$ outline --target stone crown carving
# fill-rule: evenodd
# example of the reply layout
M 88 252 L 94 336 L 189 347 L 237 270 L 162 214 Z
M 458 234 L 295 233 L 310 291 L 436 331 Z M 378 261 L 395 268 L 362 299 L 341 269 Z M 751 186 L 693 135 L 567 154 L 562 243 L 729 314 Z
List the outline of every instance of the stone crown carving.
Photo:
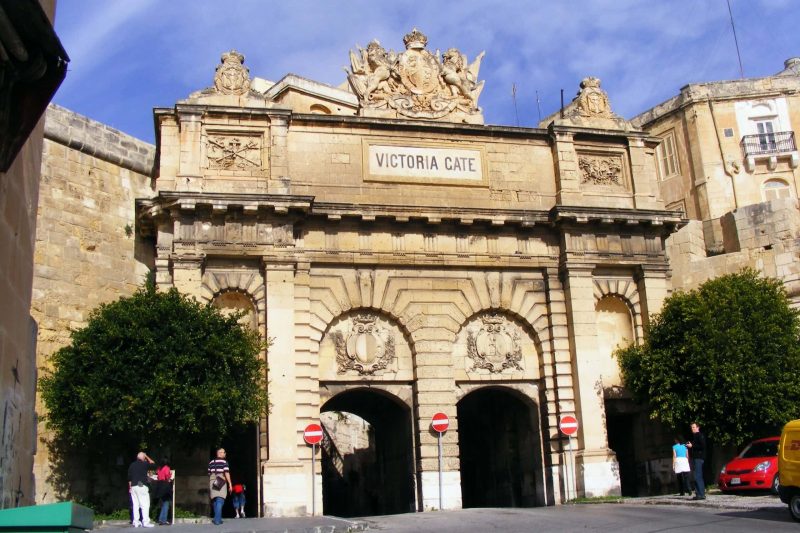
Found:
M 224 94 L 239 95 L 246 94 L 250 88 L 250 80 L 249 69 L 243 65 L 245 56 L 235 50 L 232 50 L 221 55 L 221 64 L 216 67 L 214 82 L 214 86 L 217 92 Z
M 477 103 L 485 82 L 478 80 L 478 73 L 484 53 L 479 54 L 471 64 L 457 48 L 450 48 L 440 56 L 438 49 L 434 55 L 426 49 L 428 38 L 416 28 L 404 36 L 405 51 L 400 53 L 391 50 L 387 51 L 377 40 L 371 41 L 365 50 L 360 47 L 350 53 L 350 70 L 346 70 L 351 87 L 359 99 L 359 113 L 363 116 L 375 116 L 395 118 L 399 116 L 418 119 L 440 119 L 458 122 L 483 123 L 482 113 Z

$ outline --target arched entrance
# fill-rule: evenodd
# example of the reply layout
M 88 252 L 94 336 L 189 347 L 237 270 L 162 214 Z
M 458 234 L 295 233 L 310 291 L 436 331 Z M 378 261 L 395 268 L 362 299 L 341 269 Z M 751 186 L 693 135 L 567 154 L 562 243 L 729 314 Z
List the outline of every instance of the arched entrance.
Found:
M 323 405 L 321 418 L 324 434 L 321 448 L 322 458 L 323 514 L 347 517 L 403 513 L 415 511 L 411 410 L 400 401 L 374 389 L 359 388 L 337 394 Z
M 498 387 L 486 387 L 470 393 L 457 403 L 462 497 L 462 507 L 532 507 L 546 504 L 539 425 L 535 404 L 522 398 L 514 391 Z

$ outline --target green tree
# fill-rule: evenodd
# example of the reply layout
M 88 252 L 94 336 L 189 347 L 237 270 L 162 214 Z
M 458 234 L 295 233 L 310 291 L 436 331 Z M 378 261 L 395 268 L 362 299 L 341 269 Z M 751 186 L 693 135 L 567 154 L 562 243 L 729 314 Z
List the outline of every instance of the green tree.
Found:
M 616 350 L 624 382 L 635 398 L 649 406 L 651 418 L 657 419 L 674 428 L 684 427 L 694 420 L 719 444 L 739 445 L 753 438 L 773 434 L 787 421 L 800 415 L 800 312 L 792 308 L 781 282 L 761 277 L 754 270 L 746 269 L 740 272 L 710 280 L 695 290 L 675 293 L 666 300 L 660 313 L 653 317 L 644 344 Z
M 91 313 L 87 326 L 71 333 L 71 343 L 50 356 L 51 370 L 45 372 L 39 383 L 42 398 L 47 409 L 46 422 L 60 442 L 74 449 L 85 447 L 117 454 L 138 447 L 180 447 L 185 449 L 217 443 L 229 430 L 257 420 L 267 408 L 265 362 L 258 356 L 265 345 L 259 335 L 238 323 L 239 315 L 226 316 L 213 306 L 200 304 L 173 289 L 165 292 L 156 291 L 152 284 L 147 284 L 132 296 L 99 307 Z

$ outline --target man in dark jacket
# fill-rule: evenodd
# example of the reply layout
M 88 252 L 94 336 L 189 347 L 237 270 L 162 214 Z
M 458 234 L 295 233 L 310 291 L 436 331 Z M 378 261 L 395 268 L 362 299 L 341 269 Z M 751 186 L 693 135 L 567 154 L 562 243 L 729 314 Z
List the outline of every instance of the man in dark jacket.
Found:
M 690 449 L 696 488 L 696 493 L 692 500 L 706 500 L 703 474 L 703 467 L 705 458 L 706 446 L 706 440 L 704 436 L 700 431 L 700 426 L 696 423 L 692 423 L 690 426 L 692 433 L 692 440 L 686 444 Z
M 154 527 L 149 518 L 149 509 L 150 503 L 148 471 L 154 469 L 154 461 L 143 452 L 139 452 L 135 461 L 129 466 L 128 473 L 128 484 L 133 508 L 132 521 L 135 527 L 143 527 L 147 528 Z

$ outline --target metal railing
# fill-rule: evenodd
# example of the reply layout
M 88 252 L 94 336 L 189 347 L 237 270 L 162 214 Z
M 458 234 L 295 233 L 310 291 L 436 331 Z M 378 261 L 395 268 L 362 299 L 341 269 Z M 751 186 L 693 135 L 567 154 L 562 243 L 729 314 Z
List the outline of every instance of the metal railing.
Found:
M 794 131 L 784 131 L 786 132 L 762 133 L 764 134 L 747 135 L 742 138 L 741 143 L 742 150 L 745 157 L 753 155 L 764 155 L 782 153 L 796 151 L 796 147 L 794 135 Z

